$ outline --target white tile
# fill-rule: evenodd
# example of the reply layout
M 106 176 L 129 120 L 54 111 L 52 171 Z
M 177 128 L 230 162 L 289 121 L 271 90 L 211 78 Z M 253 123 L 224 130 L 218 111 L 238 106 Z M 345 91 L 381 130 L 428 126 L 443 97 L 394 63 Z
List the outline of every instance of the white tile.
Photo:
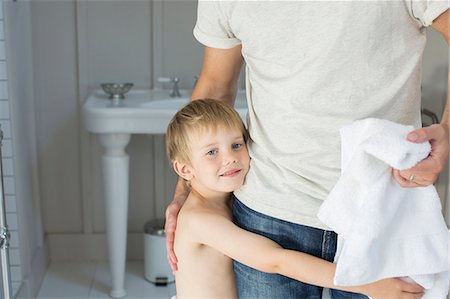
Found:
M 1 101 L 0 99 L 0 119 L 10 119 L 10 110 L 8 101 Z M 0 98 L 1 100 L 1 96 Z
M 22 281 L 18 282 L 13 282 L 11 283 L 13 291 L 13 298 L 15 298 L 18 291 L 22 283 Z
M 16 197 L 12 195 L 6 195 L 5 198 L 6 212 L 15 212 L 17 211 L 16 202 Z
M 10 248 L 19 248 L 19 242 L 18 231 L 10 231 L 11 236 L 10 243 Z
M 8 158 L 12 157 L 13 154 L 12 149 L 12 140 L 10 139 L 3 139 L 1 146 L 2 158 Z
M 11 158 L 3 158 L 2 161 L 2 172 L 4 176 L 13 176 L 14 174 L 13 163 L 13 159 Z
M 9 248 L 10 265 L 14 265 L 19 266 L 20 264 L 20 252 L 18 248 L 16 249 Z
M 20 281 L 22 280 L 22 276 L 21 267 L 19 266 L 10 266 L 11 276 L 11 280 L 14 281 Z
M 15 190 L 15 181 L 14 177 L 4 177 L 3 179 L 4 187 L 4 191 L 5 195 L 14 195 L 16 191 Z
M 157 287 L 153 284 L 145 280 L 144 275 L 144 265 L 143 261 L 128 261 L 126 267 L 125 282 L 125 286 L 127 293 L 127 298 L 140 299 L 148 298 L 153 299 L 169 299 L 169 293 L 170 287 L 166 286 L 161 287 Z M 108 264 L 105 262 L 98 264 L 93 285 L 90 293 L 89 298 L 107 298 L 111 287 L 111 278 Z
M 109 298 L 109 293 L 111 289 L 111 276 L 109 266 L 106 262 L 101 262 L 96 265 L 96 269 L 94 277 L 94 282 L 91 289 L 89 294 L 89 298 Z M 131 297 L 135 295 L 135 290 L 130 290 L 127 283 L 128 279 L 128 273 L 126 273 L 125 278 L 125 287 L 127 291 L 127 297 Z
M 111 285 L 108 262 L 99 262 L 84 263 L 74 262 L 52 262 L 44 278 L 38 297 L 38 299 L 61 298 L 74 298 L 109 299 L 109 293 Z M 143 261 L 127 261 L 125 280 L 125 285 L 128 295 L 124 298 L 133 299 L 169 299 L 175 292 L 174 284 L 163 287 L 157 287 L 143 279 Z M 76 286 L 81 286 L 79 281 L 85 279 L 89 276 L 89 272 L 92 277 L 92 282 L 90 287 L 86 284 L 86 289 L 81 289 Z M 82 274 L 79 273 L 84 273 L 87 277 L 81 279 Z M 88 290 L 89 294 L 87 297 L 83 295 Z M 62 278 L 64 278 L 64 282 L 60 283 Z M 62 287 L 63 291 L 59 291 Z M 79 274 L 73 274 L 75 272 Z
M 7 80 L 8 76 L 7 78 L 7 66 L 6 61 L 0 61 L 0 80 Z
M 1 1 L 0 6 L 0 19 L 3 19 L 3 1 Z
M 0 22 L 0 40 L 4 40 L 5 39 L 4 30 L 4 22 L 2 19 Z M 0 7 L 1 6 L 3 5 L 0 5 Z M 4 3 L 0 3 L 2 4 Z
M 5 46 L 5 42 L 0 40 L 0 60 L 6 60 Z
M 5 100 L 9 99 L 8 84 L 8 82 L 6 81 L 0 81 L 0 99 L 4 99 Z
M 17 214 L 15 213 L 6 213 L 6 219 L 8 227 L 11 230 L 18 230 L 18 225 Z
M 11 124 L 10 120 L 0 120 L 0 128 L 3 132 L 3 138 L 11 138 L 12 134 L 11 133 Z
M 89 292 L 94 274 L 95 270 L 95 265 L 84 262 L 68 263 L 61 262 L 57 263 L 52 262 L 45 276 L 40 290 L 37 297 L 39 299 L 60 298 L 58 299 L 67 298 L 89 298 Z
M 168 285 L 169 286 L 156 286 L 150 282 L 146 281 L 146 284 L 144 288 L 144 294 L 146 294 L 152 298 L 163 299 L 171 298 L 170 293 L 173 283 Z M 173 293 L 175 293 L 174 290 Z

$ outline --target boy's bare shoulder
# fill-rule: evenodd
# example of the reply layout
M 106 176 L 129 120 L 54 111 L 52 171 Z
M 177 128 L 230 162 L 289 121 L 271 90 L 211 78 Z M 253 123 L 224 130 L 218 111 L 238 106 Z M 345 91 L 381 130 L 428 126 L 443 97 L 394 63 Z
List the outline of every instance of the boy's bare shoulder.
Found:
M 215 223 L 225 220 L 229 220 L 229 213 L 228 213 L 222 209 L 202 203 L 194 198 L 193 200 L 189 200 L 189 198 L 183 206 L 178 217 L 178 223 L 183 225 L 184 228 L 192 233 L 199 234 L 209 231 L 210 227 L 215 225 Z

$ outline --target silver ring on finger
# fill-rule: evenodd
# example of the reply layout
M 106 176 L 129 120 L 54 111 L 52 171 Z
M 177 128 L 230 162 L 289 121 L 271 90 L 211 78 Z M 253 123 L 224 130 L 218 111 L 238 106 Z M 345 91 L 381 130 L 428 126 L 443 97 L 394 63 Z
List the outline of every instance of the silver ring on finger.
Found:
M 410 182 L 414 182 L 415 176 L 414 174 L 411 174 L 408 180 Z

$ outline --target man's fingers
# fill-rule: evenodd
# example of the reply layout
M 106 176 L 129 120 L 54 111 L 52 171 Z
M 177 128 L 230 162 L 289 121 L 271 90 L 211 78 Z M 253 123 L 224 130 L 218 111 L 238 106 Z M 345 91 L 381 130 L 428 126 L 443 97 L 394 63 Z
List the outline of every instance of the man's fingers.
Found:
M 407 140 L 412 141 L 410 142 L 420 143 L 424 142 L 428 140 L 428 135 L 424 128 L 419 128 L 421 129 L 417 129 L 411 132 L 407 135 Z
M 410 142 L 420 143 L 431 140 L 440 138 L 444 135 L 447 134 L 441 124 L 435 124 L 430 126 L 422 128 L 417 129 L 410 132 L 407 136 L 407 140 L 412 141 Z
M 167 233 L 166 231 L 166 241 L 167 259 L 169 264 L 172 270 L 172 272 L 176 272 L 177 270 L 177 265 L 178 261 L 175 254 L 174 249 L 174 231 L 170 232 L 172 233 Z
M 421 286 L 415 283 L 408 282 L 402 281 L 402 291 L 410 293 L 419 294 L 423 293 L 424 292 L 424 288 Z
M 176 225 L 176 218 L 179 211 L 179 207 L 175 206 L 176 205 L 170 204 L 166 211 L 166 219 L 165 228 L 166 242 L 167 260 L 174 274 L 177 270 L 177 265 L 178 261 L 174 251 L 174 244 Z
M 434 183 L 437 179 L 442 168 L 439 162 L 435 158 L 429 157 L 421 161 L 413 167 L 409 169 L 399 171 L 395 169 L 393 173 L 396 179 L 399 183 L 404 182 L 402 183 L 407 184 L 406 187 L 423 186 L 430 185 Z M 415 183 L 415 185 L 410 183 Z M 404 185 L 401 186 L 405 187 Z
M 406 175 L 407 177 L 407 179 L 404 175 L 403 176 L 399 170 L 397 170 L 393 169 L 392 173 L 395 179 L 401 187 L 408 188 L 412 188 L 421 186 L 423 186 L 418 183 L 419 178 L 414 177 L 410 175 Z
M 173 251 L 172 252 L 168 252 L 168 256 L 167 256 L 169 264 L 173 273 L 175 273 L 177 270 L 177 265 L 178 261 Z
M 417 174 L 424 173 L 428 173 L 432 171 L 434 171 L 438 172 L 439 171 L 435 169 L 438 168 L 438 164 L 436 160 L 429 157 L 419 162 L 413 167 L 407 170 L 402 171 L 405 172 L 413 172 Z
M 403 292 L 399 299 L 418 299 L 422 298 L 423 294 L 424 295 L 423 291 L 422 293 L 415 293 Z

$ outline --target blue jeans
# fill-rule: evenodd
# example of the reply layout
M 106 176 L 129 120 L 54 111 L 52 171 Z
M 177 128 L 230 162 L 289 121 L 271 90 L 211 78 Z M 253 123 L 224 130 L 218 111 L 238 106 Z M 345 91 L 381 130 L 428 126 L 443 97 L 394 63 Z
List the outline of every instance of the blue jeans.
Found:
M 337 235 L 333 232 L 296 224 L 277 219 L 257 212 L 247 207 L 234 196 L 233 211 L 233 220 L 235 224 L 244 229 L 264 236 L 270 238 L 284 248 L 304 252 L 329 261 L 333 261 L 335 253 L 337 240 Z M 238 292 L 240 299 L 317 299 L 322 297 L 323 288 L 303 283 L 286 277 L 281 275 L 264 273 L 234 261 L 234 268 Z M 333 299 L 342 298 L 361 299 L 368 299 L 363 295 L 335 290 L 330 290 L 330 297 Z

